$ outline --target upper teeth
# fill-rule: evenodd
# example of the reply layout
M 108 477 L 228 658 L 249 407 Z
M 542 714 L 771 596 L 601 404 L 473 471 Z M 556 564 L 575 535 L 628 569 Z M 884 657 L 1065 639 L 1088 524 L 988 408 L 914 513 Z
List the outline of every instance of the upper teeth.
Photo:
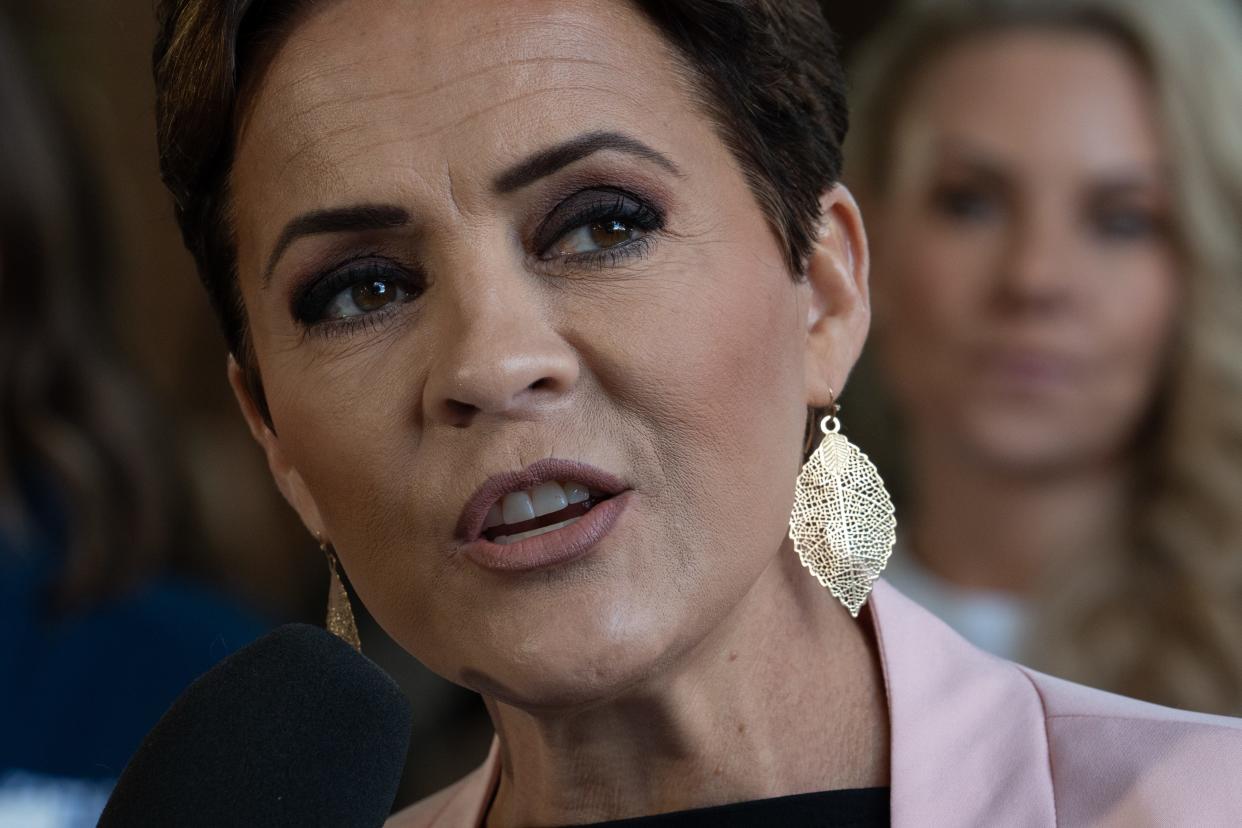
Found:
M 519 490 L 506 495 L 491 507 L 482 526 L 484 530 L 503 524 L 515 524 L 562 510 L 568 505 L 584 501 L 590 498 L 589 488 L 578 482 L 560 482 L 550 481 L 528 490 Z

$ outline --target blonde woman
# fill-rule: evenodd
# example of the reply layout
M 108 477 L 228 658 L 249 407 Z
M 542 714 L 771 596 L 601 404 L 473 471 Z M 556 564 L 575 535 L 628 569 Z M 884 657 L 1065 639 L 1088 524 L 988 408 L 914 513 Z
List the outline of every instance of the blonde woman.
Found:
M 872 237 L 876 321 L 873 365 L 900 424 L 905 523 L 889 577 L 976 643 L 1074 680 L 1174 706 L 1221 712 L 1242 712 L 1242 235 L 1242 38 L 1234 8 L 1223 2 L 1168 3 L 1161 0 L 953 0 L 909 5 L 862 51 L 853 82 L 855 112 L 847 179 L 860 197 Z M 861 442 L 882 451 L 887 434 Z

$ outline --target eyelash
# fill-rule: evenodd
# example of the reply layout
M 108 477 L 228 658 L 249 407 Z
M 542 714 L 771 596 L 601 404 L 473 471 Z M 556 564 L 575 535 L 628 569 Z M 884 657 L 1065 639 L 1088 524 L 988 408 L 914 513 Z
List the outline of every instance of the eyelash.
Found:
M 534 232 L 536 256 L 542 262 L 558 267 L 604 269 L 627 259 L 645 256 L 651 248 L 653 234 L 663 229 L 665 222 L 663 213 L 640 198 L 621 190 L 606 188 L 589 188 L 578 192 L 561 201 Z M 295 294 L 291 303 L 292 316 L 306 332 L 318 335 L 344 335 L 373 328 L 402 305 L 419 297 L 425 288 L 425 279 L 415 271 L 373 250 L 355 255 L 313 276 Z M 407 297 L 380 310 L 339 319 L 325 319 L 324 314 L 329 304 L 341 291 L 368 280 L 394 282 L 407 292 Z M 640 238 L 598 251 L 548 256 L 550 248 L 570 233 L 586 225 L 608 219 L 619 219 L 644 232 Z M 567 209 L 573 211 L 561 218 L 556 214 Z M 587 201 L 576 208 L 573 203 L 578 200 Z
M 608 267 L 635 256 L 640 257 L 649 252 L 653 234 L 664 229 L 665 221 L 662 211 L 649 205 L 641 198 L 621 190 L 606 188 L 594 188 L 580 191 L 561 202 L 558 210 L 568 203 L 594 196 L 594 200 L 581 205 L 567 208 L 572 210 L 568 216 L 558 217 L 555 210 L 535 231 L 534 236 L 538 259 L 556 265 L 596 268 Z M 632 225 L 646 234 L 641 238 L 602 250 L 588 253 L 548 256 L 551 247 L 570 233 L 583 226 L 607 219 L 619 219 Z
M 306 331 L 326 335 L 346 334 L 373 326 L 398 309 L 400 305 L 416 299 L 424 290 L 424 280 L 409 268 L 374 251 L 368 251 L 350 257 L 310 280 L 295 295 L 291 304 L 292 315 Z M 324 319 L 324 314 L 330 302 L 344 289 L 369 280 L 394 282 L 408 293 L 406 300 L 373 312 L 337 319 Z
M 1086 209 L 1081 223 L 1100 241 L 1117 244 L 1147 240 L 1168 234 L 1167 222 L 1158 209 L 1138 205 L 1105 203 L 1101 204 L 1092 202 Z M 935 187 L 932 192 L 932 202 L 935 209 L 955 222 L 977 224 L 994 220 L 999 212 L 1006 209 L 1005 201 L 988 187 L 967 183 L 947 183 Z

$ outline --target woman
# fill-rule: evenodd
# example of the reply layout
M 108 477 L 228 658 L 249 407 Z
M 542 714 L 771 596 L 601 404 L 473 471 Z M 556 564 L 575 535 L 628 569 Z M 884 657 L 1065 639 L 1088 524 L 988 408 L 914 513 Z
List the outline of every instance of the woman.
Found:
M 801 556 L 855 612 L 883 558 L 892 515 L 870 477 L 837 488 L 834 503 L 858 510 L 844 524 L 873 543 L 862 556 L 840 545 L 825 563 L 819 497 L 841 479 L 835 457 L 867 469 L 834 434 L 811 460 L 791 519 L 808 411 L 831 410 L 868 329 L 867 252 L 859 211 L 837 179 L 845 121 L 841 76 L 815 2 L 456 3 L 389 0 L 249 4 L 180 0 L 164 4 L 156 71 L 162 164 L 184 231 L 230 338 L 230 380 L 280 489 L 392 637 L 435 671 L 484 695 L 498 737 L 477 773 L 395 818 L 395 825 L 560 825 L 692 810 L 671 819 L 786 824 L 876 824 L 901 824 L 1037 824 L 1141 807 L 1155 813 L 1226 814 L 1224 794 L 1187 798 L 1177 781 L 1189 772 L 1226 784 L 1217 756 L 1242 757 L 1239 722 L 1149 707 L 1051 680 L 979 654 L 880 581 L 857 623 L 802 569 Z M 1082 745 L 1128 717 L 1148 718 L 1101 752 L 1102 772 L 1084 779 Z M 1099 719 L 1048 717 L 1094 711 Z
M 1242 367 L 1242 155 L 1242 28 L 1228 3 L 1167 4 L 1129 0 L 960 1 L 917 4 L 898 17 L 860 54 L 849 178 L 868 214 L 875 259 L 878 368 L 900 416 L 908 476 L 902 542 L 890 578 L 981 647 L 1081 682 L 1168 705 L 1235 714 L 1242 711 Z M 888 431 L 860 441 L 866 446 L 888 443 Z

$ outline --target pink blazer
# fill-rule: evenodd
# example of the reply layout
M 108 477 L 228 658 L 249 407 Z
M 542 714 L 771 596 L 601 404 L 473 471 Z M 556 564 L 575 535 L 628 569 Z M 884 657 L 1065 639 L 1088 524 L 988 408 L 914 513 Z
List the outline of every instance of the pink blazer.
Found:
M 935 617 L 882 580 L 877 583 L 869 603 L 885 677 L 891 723 L 891 810 L 893 826 L 1242 826 L 1242 720 L 1185 712 L 1132 700 L 1044 675 L 975 649 Z M 502 771 L 496 742 L 481 767 L 455 784 L 391 817 L 388 827 L 478 827 Z

